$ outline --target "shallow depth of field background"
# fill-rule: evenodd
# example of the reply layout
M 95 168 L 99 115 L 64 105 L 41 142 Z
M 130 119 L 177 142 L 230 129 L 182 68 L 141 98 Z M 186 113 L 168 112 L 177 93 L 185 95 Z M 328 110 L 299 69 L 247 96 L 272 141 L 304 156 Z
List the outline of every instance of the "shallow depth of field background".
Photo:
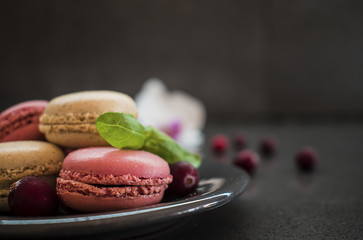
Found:
M 144 81 L 151 77 L 159 77 L 172 90 L 183 90 L 201 99 L 206 105 L 208 112 L 208 122 L 236 122 L 248 120 L 289 120 L 312 119 L 341 121 L 363 119 L 363 1 L 324 1 L 320 0 L 296 1 L 259 0 L 255 1 L 196 1 L 186 0 L 174 1 L 157 0 L 153 1 L 1 1 L 0 6 L 0 110 L 22 101 L 33 99 L 50 99 L 58 95 L 75 91 L 94 89 L 107 89 L 121 91 L 133 96 L 139 91 Z

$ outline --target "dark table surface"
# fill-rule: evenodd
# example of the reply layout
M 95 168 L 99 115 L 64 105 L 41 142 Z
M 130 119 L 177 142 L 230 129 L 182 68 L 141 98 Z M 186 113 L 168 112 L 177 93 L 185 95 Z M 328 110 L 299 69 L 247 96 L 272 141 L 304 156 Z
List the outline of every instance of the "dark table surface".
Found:
M 187 217 L 177 222 L 171 227 L 149 234 L 138 237 L 136 239 L 248 239 L 363 239 L 363 124 L 356 124 L 333 123 L 329 124 L 284 124 L 280 125 L 262 124 L 238 126 L 209 126 L 206 130 L 206 143 L 204 147 L 205 156 L 204 161 L 221 161 L 228 165 L 236 152 L 232 149 L 222 158 L 214 156 L 209 149 L 208 142 L 211 136 L 217 133 L 224 133 L 231 136 L 238 131 L 242 131 L 248 135 L 250 149 L 256 150 L 260 138 L 268 134 L 275 136 L 279 141 L 278 153 L 272 159 L 263 159 L 244 194 L 237 199 L 217 209 Z M 319 152 L 319 161 L 315 171 L 308 173 L 303 173 L 297 170 L 294 161 L 295 154 L 302 147 L 308 145 L 313 147 Z
M 252 176 L 246 191 L 239 197 L 223 206 L 212 210 L 184 217 L 152 232 L 135 237 L 132 239 L 171 239 L 175 240 L 184 239 L 192 240 L 209 239 L 227 240 L 248 239 L 363 239 L 363 124 L 342 123 L 318 124 L 289 124 L 209 125 L 205 131 L 206 139 L 203 149 L 204 156 L 202 161 L 217 161 L 234 167 L 231 162 L 236 151 L 231 148 L 224 156 L 215 156 L 208 145 L 210 137 L 220 132 L 232 137 L 237 131 L 243 131 L 248 137 L 250 149 L 256 150 L 260 139 L 266 135 L 273 135 L 278 141 L 278 152 L 273 158 L 267 159 L 262 158 L 256 173 Z M 301 173 L 295 166 L 294 158 L 297 151 L 304 146 L 313 146 L 319 154 L 319 161 L 316 169 L 309 173 Z M 114 232 L 102 234 L 102 239 L 120 239 L 120 234 Z M 97 236 L 89 236 L 81 239 L 92 239 Z

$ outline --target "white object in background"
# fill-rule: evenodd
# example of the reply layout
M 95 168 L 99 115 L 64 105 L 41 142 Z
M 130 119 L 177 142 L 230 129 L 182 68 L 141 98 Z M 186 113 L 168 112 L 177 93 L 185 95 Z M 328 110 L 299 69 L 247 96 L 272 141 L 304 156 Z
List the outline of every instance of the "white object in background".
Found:
M 162 81 L 156 78 L 153 78 L 146 81 L 141 90 L 135 97 L 136 104 L 138 111 L 138 120 L 144 125 L 149 125 L 159 129 L 175 139 L 181 146 L 193 152 L 197 152 L 204 139 L 202 131 L 204 127 L 206 119 L 206 110 L 204 104 L 199 100 L 181 91 L 174 91 L 170 92 L 162 82 Z

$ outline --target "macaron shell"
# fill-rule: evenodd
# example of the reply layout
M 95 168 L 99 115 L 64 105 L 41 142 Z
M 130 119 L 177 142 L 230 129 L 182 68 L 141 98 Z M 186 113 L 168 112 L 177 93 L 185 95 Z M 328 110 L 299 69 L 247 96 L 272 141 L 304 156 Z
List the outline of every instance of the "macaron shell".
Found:
M 10 209 L 8 205 L 8 193 L 5 195 L 0 195 L 0 211 L 10 211 Z
M 15 128 L 10 128 L 5 132 L 9 132 L 1 138 L 0 142 L 16 141 L 25 140 L 44 140 L 45 138 L 44 134 L 41 133 L 38 128 L 39 126 L 39 122 L 37 121 L 32 121 L 32 123 L 30 124 L 23 125 L 19 127 Z
M 63 169 L 80 173 L 106 175 L 111 174 L 117 176 L 129 174 L 140 178 L 144 177 L 151 178 L 165 178 L 170 176 L 170 169 L 168 163 L 157 155 L 145 151 L 137 150 L 122 150 L 112 147 L 94 147 L 92 148 L 85 148 L 74 151 L 67 155 L 63 163 Z
M 39 130 L 39 117 L 43 112 L 48 102 L 43 100 L 34 100 L 17 104 L 9 108 L 0 114 L 0 142 L 12 141 L 21 140 L 43 140 L 44 136 Z
M 76 193 L 72 193 L 65 191 L 61 191 L 63 192 L 58 192 L 58 196 L 64 204 L 73 209 L 84 212 L 93 212 L 110 211 L 117 210 L 134 208 L 141 207 L 158 203 L 161 201 L 164 194 L 164 192 L 158 194 L 150 195 L 141 195 L 134 197 L 123 197 L 119 198 L 109 197 L 104 197 L 104 198 L 92 196 L 87 196 L 80 194 Z
M 129 96 L 120 92 L 110 91 L 102 90 L 104 91 L 85 91 L 67 94 L 57 97 L 51 100 L 45 111 L 46 114 L 51 115 L 59 115 L 71 113 L 84 113 L 88 112 L 93 113 L 102 113 L 111 111 L 118 112 L 123 112 L 132 114 L 136 114 L 136 108 L 133 99 Z
M 26 111 L 31 111 L 31 109 L 35 109 L 34 110 L 43 112 L 48 103 L 46 100 L 32 100 L 28 101 L 22 102 L 12 106 L 5 110 L 0 114 L 0 121 L 2 121 L 8 116 L 14 113 L 18 113 L 23 111 L 28 112 Z
M 91 133 L 83 132 L 85 133 L 69 132 L 58 133 L 54 132 L 51 132 L 46 134 L 46 139 L 50 142 L 55 143 L 60 146 L 68 148 L 82 148 L 96 146 L 109 146 L 109 143 L 104 140 L 99 134 Z
M 0 181 L 0 211 L 8 211 L 10 210 L 7 203 L 7 199 L 10 189 L 11 184 L 15 181 Z M 6 198 L 6 202 L 5 200 Z
M 63 151 L 55 145 L 50 143 L 39 141 L 15 141 L 11 142 L 0 143 L 0 163 L 1 169 L 0 180 L 9 180 L 18 179 L 29 175 L 40 176 L 58 174 L 61 168 L 64 157 Z

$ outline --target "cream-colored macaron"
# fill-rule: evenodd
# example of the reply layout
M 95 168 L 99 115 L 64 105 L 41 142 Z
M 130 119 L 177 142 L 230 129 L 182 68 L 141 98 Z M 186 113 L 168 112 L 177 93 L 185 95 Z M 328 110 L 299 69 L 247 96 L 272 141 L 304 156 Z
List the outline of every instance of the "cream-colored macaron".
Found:
M 8 205 L 8 196 L 11 184 L 20 179 L 27 176 L 36 176 L 42 178 L 55 187 L 55 181 L 61 169 L 64 158 L 64 153 L 60 148 L 53 144 L 41 141 L 14 141 L 10 142 L 0 143 L 0 211 L 5 211 L 9 210 Z
M 45 134 L 47 140 L 61 146 L 71 148 L 78 148 L 96 146 L 104 146 L 109 145 L 99 134 L 95 125 L 95 120 L 102 114 L 106 112 L 121 112 L 131 114 L 136 117 L 137 112 L 134 100 L 129 96 L 120 92 L 110 91 L 84 91 L 63 95 L 55 98 L 49 102 L 43 114 L 40 118 L 40 124 L 39 128 L 41 132 Z

